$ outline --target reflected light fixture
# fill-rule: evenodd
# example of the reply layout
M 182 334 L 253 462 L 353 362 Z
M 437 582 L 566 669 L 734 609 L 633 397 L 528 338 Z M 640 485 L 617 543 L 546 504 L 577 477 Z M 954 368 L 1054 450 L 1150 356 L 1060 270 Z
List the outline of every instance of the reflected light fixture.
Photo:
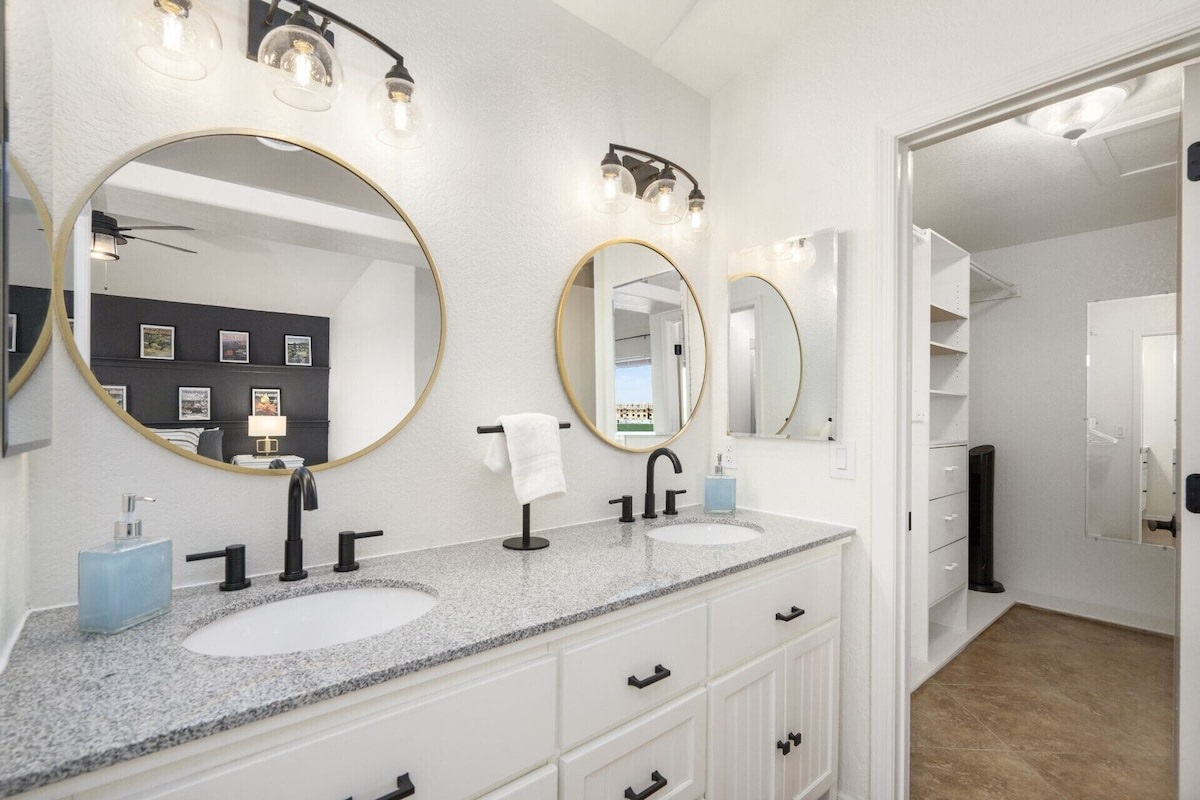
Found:
M 322 6 L 301 0 L 287 0 L 295 9 L 288 17 L 279 7 L 282 0 L 248 0 L 247 57 L 268 67 L 267 79 L 276 98 L 290 106 L 306 111 L 324 111 L 332 107 L 341 92 L 343 71 L 334 47 L 334 34 L 329 28 L 331 22 L 363 39 L 388 56 L 393 64 L 368 94 L 368 119 L 377 138 L 390 146 L 408 148 L 422 144 L 423 117 L 413 100 L 415 82 L 404 64 L 403 56 L 372 34 Z M 322 18 L 319 24 L 313 13 Z
M 201 80 L 215 69 L 221 57 L 222 41 L 216 24 L 198 0 L 127 0 L 124 13 L 126 40 L 138 59 L 153 70 L 168 76 L 185 80 Z
M 287 416 L 248 416 L 248 435 L 253 438 L 258 438 L 256 445 L 256 452 L 260 455 L 272 455 L 278 452 L 278 441 L 274 437 L 286 436 L 287 430 Z
M 1053 137 L 1074 141 L 1108 117 L 1135 89 L 1137 81 L 1128 81 L 1123 83 L 1098 89 L 1079 96 L 1046 106 L 1019 118 L 1023 122 L 1033 128 Z
M 698 240 L 708 237 L 711 213 L 706 209 L 706 199 L 694 176 L 678 164 L 646 151 L 610 142 L 608 151 L 601 161 L 600 170 L 591 188 L 592 205 L 596 210 L 606 213 L 620 213 L 628 209 L 636 195 L 646 203 L 647 218 L 650 222 L 663 225 L 671 225 L 684 220 L 683 239 Z M 692 184 L 691 192 L 684 198 L 677 186 L 676 169 L 685 175 Z M 617 151 L 627 154 L 618 159 Z
M 816 251 L 814 246 L 807 241 L 807 237 L 792 237 L 787 239 L 777 241 L 765 247 L 765 256 L 768 261 L 775 262 L 789 262 L 799 269 L 806 269 L 814 265 L 816 261 Z

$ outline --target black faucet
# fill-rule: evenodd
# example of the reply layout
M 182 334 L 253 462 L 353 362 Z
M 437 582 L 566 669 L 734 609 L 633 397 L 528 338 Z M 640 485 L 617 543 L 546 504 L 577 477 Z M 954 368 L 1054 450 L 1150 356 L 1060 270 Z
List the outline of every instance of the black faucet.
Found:
M 301 536 L 301 518 L 303 510 L 315 510 L 318 506 L 315 478 L 309 469 L 301 465 L 293 471 L 289 481 L 288 498 L 287 537 L 285 543 L 285 571 L 278 576 L 281 581 L 295 581 L 307 578 L 307 571 L 303 569 L 303 542 Z
M 643 519 L 653 519 L 658 517 L 655 511 L 654 468 L 657 458 L 665 455 L 671 460 L 676 474 L 682 473 L 682 468 L 679 459 L 673 451 L 664 447 L 660 447 L 651 453 L 648 460 L 644 511 L 642 515 Z

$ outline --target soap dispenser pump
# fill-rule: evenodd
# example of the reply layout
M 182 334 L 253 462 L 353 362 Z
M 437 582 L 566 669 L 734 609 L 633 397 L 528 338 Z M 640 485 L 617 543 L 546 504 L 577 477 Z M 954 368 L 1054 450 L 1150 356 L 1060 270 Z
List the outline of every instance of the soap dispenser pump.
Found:
M 725 474 L 722 462 L 722 454 L 717 454 L 717 461 L 713 474 L 706 477 L 705 482 L 705 501 L 704 508 L 706 513 L 715 514 L 722 514 L 733 513 L 736 507 L 736 478 Z
M 120 518 L 115 522 L 113 540 L 99 546 L 80 551 L 78 559 L 78 621 L 80 629 L 87 632 L 116 633 L 164 613 L 170 609 L 172 577 L 172 544 L 168 538 L 147 539 L 142 536 L 141 520 L 134 517 L 137 501 L 155 502 L 153 498 L 122 494 Z

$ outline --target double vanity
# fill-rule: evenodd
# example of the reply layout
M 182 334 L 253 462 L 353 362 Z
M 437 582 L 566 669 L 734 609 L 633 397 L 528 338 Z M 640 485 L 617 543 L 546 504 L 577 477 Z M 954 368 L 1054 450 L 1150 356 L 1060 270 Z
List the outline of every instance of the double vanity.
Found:
M 848 528 L 743 510 L 723 519 L 690 507 L 673 518 L 622 523 L 611 519 L 546 531 L 551 547 L 532 553 L 511 552 L 487 540 L 364 560 L 354 573 L 310 566 L 308 580 L 292 583 L 264 579 L 239 592 L 218 592 L 214 585 L 177 590 L 171 612 L 113 637 L 78 632 L 73 607 L 37 612 L 30 617 L 0 686 L 0 796 L 111 798 L 301 797 L 306 798 L 601 798 L 832 798 L 836 781 L 841 547 L 853 533 Z M 219 633 L 235 612 L 301 614 L 288 606 L 306 601 L 319 608 L 291 641 L 265 655 L 206 655 L 197 633 L 214 635 L 226 652 L 252 652 L 273 623 L 245 621 L 250 637 Z M 331 645 L 322 639 L 321 614 L 355 617 L 324 631 L 374 624 L 385 611 L 370 595 L 390 595 L 399 589 L 394 610 L 411 620 L 383 632 Z

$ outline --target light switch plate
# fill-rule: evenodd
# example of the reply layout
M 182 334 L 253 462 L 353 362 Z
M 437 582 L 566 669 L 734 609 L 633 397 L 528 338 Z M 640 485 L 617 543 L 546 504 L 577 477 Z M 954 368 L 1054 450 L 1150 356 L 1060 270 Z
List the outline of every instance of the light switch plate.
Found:
M 855 451 L 854 442 L 849 440 L 841 440 L 829 442 L 830 472 L 831 477 L 843 479 L 855 479 Z

